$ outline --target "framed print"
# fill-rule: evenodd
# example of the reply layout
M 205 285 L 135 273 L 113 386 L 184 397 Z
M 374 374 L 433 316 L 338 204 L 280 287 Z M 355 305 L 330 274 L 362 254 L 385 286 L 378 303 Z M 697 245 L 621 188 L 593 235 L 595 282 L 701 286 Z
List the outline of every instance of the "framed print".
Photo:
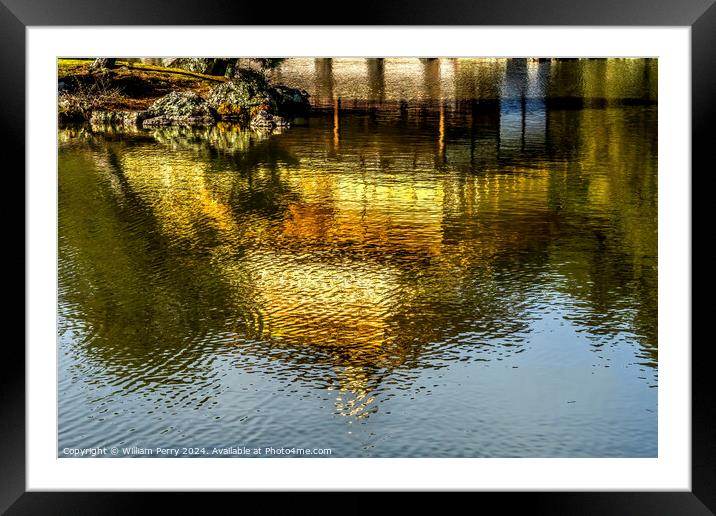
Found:
M 26 193 L 26 350 L 12 357 L 3 411 L 4 510 L 13 513 L 127 512 L 142 491 L 420 491 L 527 492 L 518 500 L 542 511 L 712 514 L 714 504 L 714 444 L 705 350 L 691 339 L 691 170 L 711 139 L 715 8 L 705 1 L 647 9 L 637 5 L 461 6 L 404 10 L 362 5 L 348 26 L 322 15 L 278 12 L 268 26 L 263 14 L 244 5 L 121 7 L 2 0 L 3 64 L 15 81 L 6 81 L 3 131 L 9 149 L 23 149 Z

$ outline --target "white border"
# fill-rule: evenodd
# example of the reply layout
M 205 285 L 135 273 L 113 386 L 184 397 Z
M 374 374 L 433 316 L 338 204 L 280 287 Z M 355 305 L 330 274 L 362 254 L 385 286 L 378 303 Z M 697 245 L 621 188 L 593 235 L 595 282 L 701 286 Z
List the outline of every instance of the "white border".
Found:
M 507 28 L 503 27 L 367 28 L 277 28 L 27 27 L 27 182 L 27 490 L 121 490 L 353 489 L 600 490 L 690 490 L 690 280 L 690 112 L 690 28 Z M 654 56 L 659 58 L 659 405 L 659 459 L 148 459 L 56 459 L 56 240 L 56 56 L 99 56 L 189 56 L 212 55 L 279 56 L 613 56 Z

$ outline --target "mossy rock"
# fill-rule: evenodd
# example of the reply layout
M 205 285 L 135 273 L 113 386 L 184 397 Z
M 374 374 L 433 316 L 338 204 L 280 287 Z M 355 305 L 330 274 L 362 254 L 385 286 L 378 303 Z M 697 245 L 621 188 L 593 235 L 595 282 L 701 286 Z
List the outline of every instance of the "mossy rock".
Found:
M 276 111 L 276 103 L 266 89 L 262 89 L 264 84 L 259 80 L 232 80 L 217 86 L 211 91 L 208 97 L 208 103 L 218 114 L 223 119 L 231 119 L 248 120 L 257 112 L 261 110 Z
M 147 117 L 180 117 L 203 118 L 215 118 L 215 113 L 207 101 L 194 92 L 175 92 L 170 93 L 154 102 L 147 110 Z
M 243 67 L 235 68 L 234 75 L 234 81 L 245 84 L 249 88 L 253 95 L 255 95 L 268 92 L 270 85 L 268 80 L 263 72 L 254 69 Z

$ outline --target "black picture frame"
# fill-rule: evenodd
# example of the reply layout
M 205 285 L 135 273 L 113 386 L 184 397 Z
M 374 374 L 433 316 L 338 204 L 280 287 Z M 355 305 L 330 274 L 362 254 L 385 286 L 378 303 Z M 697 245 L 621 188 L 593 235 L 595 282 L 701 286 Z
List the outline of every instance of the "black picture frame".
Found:
M 529 3 L 522 0 L 481 1 L 444 0 L 437 4 L 424 0 L 407 3 L 363 2 L 352 10 L 322 1 L 268 9 L 264 4 L 242 1 L 205 0 L 201 2 L 129 0 L 112 4 L 85 0 L 0 0 L 0 63 L 5 77 L 0 83 L 2 104 L 0 129 L 3 146 L 22 158 L 14 171 L 24 170 L 26 31 L 27 26 L 148 25 L 372 25 L 428 25 L 671 26 L 691 26 L 692 114 L 692 168 L 706 168 L 716 134 L 715 127 L 716 57 L 716 7 L 713 0 L 603 0 L 599 2 L 579 0 L 544 0 Z M 712 427 L 716 405 L 710 379 L 712 366 L 708 358 L 709 340 L 692 345 L 692 490 L 688 492 L 480 493 L 475 496 L 499 503 L 503 511 L 521 507 L 537 513 L 562 514 L 714 514 L 716 510 L 716 433 Z M 125 514 L 138 512 L 148 498 L 161 502 L 164 512 L 193 512 L 196 501 L 186 493 L 97 493 L 25 492 L 25 351 L 20 346 L 4 346 L 5 369 L 0 378 L 0 510 L 12 514 Z M 236 495 L 212 493 L 212 505 Z M 698 313 L 707 307 L 693 304 L 692 320 L 699 320 Z M 24 180 L 18 190 L 17 198 L 24 199 Z M 24 251 L 11 259 L 25 261 Z M 288 503 L 300 504 L 294 493 Z M 692 208 L 692 220 L 699 220 Z M 272 505 L 281 498 L 272 497 Z

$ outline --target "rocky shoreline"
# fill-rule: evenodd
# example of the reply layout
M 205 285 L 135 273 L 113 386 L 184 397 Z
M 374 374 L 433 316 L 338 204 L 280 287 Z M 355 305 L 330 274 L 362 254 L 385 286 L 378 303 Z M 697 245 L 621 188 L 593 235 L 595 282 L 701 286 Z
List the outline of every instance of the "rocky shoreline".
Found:
M 155 99 L 144 109 L 121 109 L 133 100 L 140 104 L 142 99 L 133 99 L 131 94 L 136 92 L 122 87 L 127 81 L 129 67 L 124 67 L 124 76 L 110 71 L 86 73 L 80 80 L 66 77 L 59 81 L 58 116 L 60 124 L 80 122 L 88 122 L 93 125 L 112 126 L 129 126 L 143 128 L 177 125 L 188 126 L 209 126 L 221 122 L 230 122 L 260 130 L 290 127 L 289 117 L 305 115 L 310 108 L 309 95 L 304 91 L 278 84 L 271 84 L 265 74 L 260 71 L 249 69 L 238 69 L 226 80 L 213 79 L 212 87 L 190 88 L 184 83 L 180 83 L 168 93 Z M 151 81 L 145 80 L 145 88 L 142 92 L 143 98 L 154 98 Z M 168 69 L 157 73 L 173 73 Z

